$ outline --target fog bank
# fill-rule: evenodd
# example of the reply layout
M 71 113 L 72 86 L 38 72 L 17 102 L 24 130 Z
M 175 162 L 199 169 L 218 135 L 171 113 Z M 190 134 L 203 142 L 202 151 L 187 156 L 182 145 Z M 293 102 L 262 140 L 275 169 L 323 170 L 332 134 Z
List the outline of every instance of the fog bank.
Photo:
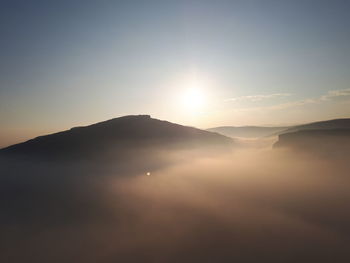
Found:
M 118 169 L 117 163 L 107 167 L 96 167 L 79 164 L 69 166 L 43 163 L 1 163 L 1 249 L 0 258 L 2 262 L 216 262 L 343 262 L 350 260 L 350 213 L 348 207 L 350 200 L 348 171 L 350 167 L 345 158 L 332 159 L 318 158 L 295 152 L 248 147 L 223 155 L 208 155 L 202 158 L 191 158 L 183 152 L 168 154 L 168 158 L 178 160 L 145 171 Z

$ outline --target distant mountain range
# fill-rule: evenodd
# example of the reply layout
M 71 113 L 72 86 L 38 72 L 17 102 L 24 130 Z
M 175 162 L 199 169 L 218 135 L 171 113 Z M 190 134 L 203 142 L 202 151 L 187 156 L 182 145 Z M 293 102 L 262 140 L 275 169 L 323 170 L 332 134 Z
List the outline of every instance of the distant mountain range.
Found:
M 306 124 L 291 126 L 277 126 L 273 127 L 259 126 L 223 126 L 211 128 L 207 129 L 207 131 L 216 132 L 229 137 L 258 138 L 272 136 L 277 136 L 280 134 L 294 132 L 304 130 L 332 129 L 350 129 L 350 119 L 338 119 L 323 121 L 315 122 Z
M 316 122 L 294 126 L 280 127 L 241 126 L 243 127 L 228 126 L 218 127 L 208 129 L 208 131 L 216 132 L 232 138 L 260 138 L 278 136 L 278 141 L 274 144 L 274 148 L 286 148 L 321 155 L 343 156 L 350 153 L 350 118 L 345 118 Z
M 12 156 L 24 158 L 34 158 L 56 160 L 115 160 L 129 162 L 133 160 L 150 158 L 155 152 L 169 152 L 175 150 L 206 150 L 200 152 L 210 152 L 214 150 L 230 150 L 235 143 L 231 137 L 259 138 L 270 136 L 278 136 L 278 140 L 275 144 L 274 148 L 291 148 L 306 151 L 327 151 L 350 152 L 350 119 L 337 119 L 287 127 L 265 127 L 253 126 L 237 127 L 229 126 L 212 128 L 205 131 L 196 128 L 184 126 L 151 118 L 149 115 L 131 115 L 105 121 L 87 126 L 74 128 L 60 132 L 35 138 L 28 141 L 0 149 L 0 156 Z
M 251 138 L 256 138 L 269 136 L 286 130 L 290 127 L 274 127 L 252 126 L 220 126 L 222 127 L 218 127 L 207 129 L 207 131 L 216 132 L 221 134 L 227 136 L 234 138 L 236 137 Z
M 154 151 L 169 151 L 175 149 L 201 149 L 206 147 L 213 148 L 227 148 L 231 147 L 233 143 L 232 139 L 219 134 L 194 128 L 176 124 L 151 118 L 149 115 L 132 115 L 113 119 L 83 127 L 76 127 L 69 130 L 35 138 L 25 142 L 10 146 L 0 150 L 0 154 L 8 156 L 37 157 L 44 159 L 70 159 L 74 160 L 79 159 L 91 159 L 128 160 L 142 157 L 145 158 Z

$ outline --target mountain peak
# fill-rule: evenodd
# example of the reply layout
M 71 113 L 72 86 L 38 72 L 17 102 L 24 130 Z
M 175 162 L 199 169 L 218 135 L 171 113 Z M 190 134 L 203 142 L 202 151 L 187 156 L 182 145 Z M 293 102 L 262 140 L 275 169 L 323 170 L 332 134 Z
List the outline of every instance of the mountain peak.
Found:
M 196 149 L 206 147 L 227 147 L 232 145 L 232 139 L 226 137 L 222 135 L 194 128 L 152 118 L 150 115 L 128 115 L 81 127 L 77 127 L 64 131 L 35 138 L 26 142 L 10 146 L 1 150 L 0 152 L 5 153 L 17 154 L 27 156 L 34 156 L 72 159 L 107 155 L 113 158 L 117 156 L 127 155 L 133 152 L 147 149 L 150 151 L 161 149 L 161 150 L 184 149 Z

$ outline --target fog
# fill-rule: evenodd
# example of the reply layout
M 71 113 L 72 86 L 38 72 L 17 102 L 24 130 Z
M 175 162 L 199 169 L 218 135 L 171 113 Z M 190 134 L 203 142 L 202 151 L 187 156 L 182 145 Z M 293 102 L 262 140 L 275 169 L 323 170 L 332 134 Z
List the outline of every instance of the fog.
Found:
M 239 147 L 230 153 L 221 154 L 215 153 L 199 155 L 192 152 L 151 153 L 154 160 L 159 160 L 159 165 L 146 163 L 137 167 L 128 167 L 128 162 L 97 166 L 90 163 L 56 163 L 1 160 L 1 229 L 0 262 L 347 262 L 350 258 L 350 190 L 349 165 L 346 158 L 318 157 L 283 149 L 272 149 L 264 143 L 257 143 L 255 148 L 250 140 L 247 147 Z

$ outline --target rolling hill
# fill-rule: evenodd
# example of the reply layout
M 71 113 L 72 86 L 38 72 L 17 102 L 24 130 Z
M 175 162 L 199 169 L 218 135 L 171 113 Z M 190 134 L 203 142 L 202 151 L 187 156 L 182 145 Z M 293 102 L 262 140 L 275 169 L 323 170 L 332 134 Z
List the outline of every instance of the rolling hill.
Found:
M 310 153 L 314 155 L 318 155 L 330 157 L 344 157 L 349 156 L 350 152 L 350 129 L 326 129 L 312 130 L 308 129 L 279 135 L 279 140 L 274 144 L 274 148 L 286 148 L 292 150 L 306 153 Z
M 333 120 L 330 120 L 301 125 L 289 128 L 278 135 L 278 141 L 274 144 L 274 148 L 285 148 L 313 154 L 314 155 L 320 155 L 330 157 L 343 157 L 350 154 L 350 119 L 337 119 Z
M 151 118 L 149 115 L 130 115 L 101 122 L 91 125 L 83 127 L 77 127 L 64 131 L 48 135 L 38 137 L 25 142 L 10 146 L 0 150 L 0 154 L 5 155 L 20 156 L 28 158 L 33 157 L 37 157 L 43 159 L 63 159 L 67 160 L 86 159 L 101 159 L 126 160 L 129 158 L 140 158 L 141 154 L 146 158 L 150 153 L 157 150 L 168 151 L 182 149 L 202 149 L 207 147 L 212 148 L 228 148 L 232 146 L 233 140 L 219 134 L 194 128 L 176 124 Z
M 322 121 L 316 122 L 300 125 L 290 127 L 280 132 L 280 134 L 283 133 L 289 133 L 298 131 L 309 130 L 319 130 L 340 129 L 350 129 L 350 118 L 345 118 L 341 119 L 337 119 Z

